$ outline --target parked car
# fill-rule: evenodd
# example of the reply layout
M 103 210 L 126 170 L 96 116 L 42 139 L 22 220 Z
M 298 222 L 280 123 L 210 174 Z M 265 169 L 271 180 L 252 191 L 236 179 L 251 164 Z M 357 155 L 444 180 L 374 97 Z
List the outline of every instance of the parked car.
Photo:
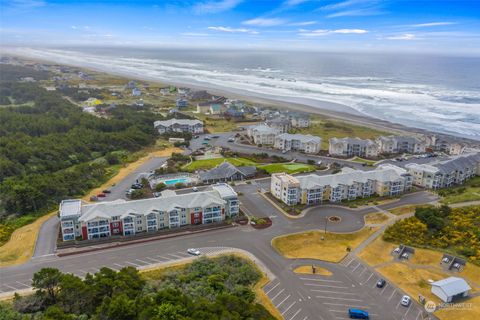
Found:
M 102 192 L 106 194 L 110 194 L 111 192 L 111 191 L 107 189 L 102 191 Z
M 219 138 L 219 136 L 218 135 L 214 135 L 214 136 L 211 137 L 213 138 Z
M 98 200 L 97 196 L 91 196 L 90 199 L 90 201 L 98 201 Z
M 193 187 L 192 190 L 193 192 L 197 192 L 198 190 L 198 188 L 197 187 Z
M 136 184 L 132 184 L 131 187 L 133 189 L 142 189 L 143 187 L 143 185 L 139 183 L 134 183 Z
M 197 256 L 201 254 L 199 250 L 194 248 L 191 248 L 187 249 L 187 251 L 189 254 Z
M 379 279 L 376 284 L 376 287 L 379 288 L 383 288 L 386 284 L 386 280 L 382 279 Z
M 405 259 L 408 259 L 409 258 L 409 254 L 407 253 L 403 253 L 401 257 Z
M 286 154 L 288 151 L 289 150 L 282 150 L 282 154 Z
M 199 135 L 195 135 L 194 138 L 194 139 L 198 139 L 199 137 Z
M 404 295 L 401 300 L 401 305 L 407 307 L 409 306 L 411 302 L 411 298 L 407 295 Z
M 106 197 L 106 194 L 104 193 L 99 193 L 98 195 L 97 193 L 97 198 L 101 198 Z
M 446 257 L 442 259 L 442 262 L 447 263 L 451 262 L 450 261 L 449 258 Z
M 366 311 L 359 309 L 350 308 L 348 311 L 350 319 L 369 319 L 369 313 Z
M 399 253 L 400 251 L 400 247 L 399 249 L 398 247 L 394 249 L 393 252 L 394 253 Z
M 461 267 L 462 266 L 458 263 L 454 263 L 453 266 L 453 268 L 455 268 L 459 270 Z
M 230 137 L 228 140 L 228 142 L 234 142 L 235 140 L 235 138 L 234 137 Z

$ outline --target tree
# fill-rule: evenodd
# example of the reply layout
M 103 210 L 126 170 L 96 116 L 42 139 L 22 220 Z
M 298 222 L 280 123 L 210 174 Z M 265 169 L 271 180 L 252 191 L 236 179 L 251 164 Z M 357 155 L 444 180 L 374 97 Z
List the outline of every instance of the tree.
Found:
M 160 192 L 164 190 L 166 188 L 166 184 L 162 182 L 163 183 L 160 183 L 155 186 L 155 190 L 156 192 Z
M 47 303 L 51 304 L 55 304 L 57 300 L 58 287 L 62 274 L 58 269 L 52 268 L 43 268 L 34 274 L 32 282 L 32 286 L 40 293 L 45 293 L 47 298 Z

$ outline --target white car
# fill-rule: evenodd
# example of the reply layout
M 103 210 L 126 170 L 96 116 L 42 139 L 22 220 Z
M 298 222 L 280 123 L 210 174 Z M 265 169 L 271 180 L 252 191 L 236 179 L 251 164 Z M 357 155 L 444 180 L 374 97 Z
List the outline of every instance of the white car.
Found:
M 395 253 L 399 253 L 400 252 L 400 248 L 396 247 L 398 248 L 396 248 L 392 251 Z
M 187 249 L 187 251 L 189 254 L 197 256 L 201 254 L 199 250 L 194 248 L 191 248 Z
M 411 298 L 407 295 L 404 295 L 401 300 L 401 305 L 407 307 L 409 306 L 411 302 Z
M 408 259 L 409 258 L 409 254 L 407 253 L 403 253 L 401 257 L 405 259 Z

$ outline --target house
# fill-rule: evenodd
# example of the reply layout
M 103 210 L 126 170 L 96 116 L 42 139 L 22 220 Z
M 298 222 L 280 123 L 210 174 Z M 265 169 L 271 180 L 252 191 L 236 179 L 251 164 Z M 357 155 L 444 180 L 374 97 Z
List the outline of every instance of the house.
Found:
M 350 157 L 359 156 L 357 157 L 373 158 L 378 156 L 379 152 L 378 145 L 373 141 L 369 139 L 351 138 L 331 138 L 329 141 L 329 154 L 335 156 Z
M 346 200 L 353 200 L 357 198 L 369 197 L 375 194 L 381 196 L 395 196 L 411 189 L 412 185 L 412 177 L 403 169 L 399 167 L 391 165 L 382 165 L 374 170 L 368 171 L 364 171 L 345 168 L 340 173 L 320 176 L 315 174 L 295 177 L 284 173 L 276 173 L 271 175 L 271 194 L 288 205 L 303 204 L 317 204 L 325 201 L 334 202 L 340 202 Z
M 427 164 L 408 163 L 405 168 L 413 177 L 413 184 L 424 188 L 437 189 L 463 184 L 467 180 L 477 175 L 480 175 L 480 153 L 471 153 L 473 154 L 468 154 L 451 157 L 450 159 L 431 162 Z
M 183 98 L 177 98 L 176 101 L 176 108 L 180 109 L 185 108 L 189 107 L 188 106 L 188 100 Z
M 239 166 L 237 167 L 226 161 L 225 161 L 213 169 L 199 173 L 199 179 L 204 183 L 210 183 L 225 182 L 230 181 L 243 180 L 254 177 L 256 173 L 256 166 Z
M 136 82 L 132 80 L 128 82 L 126 86 L 127 89 L 132 89 L 136 88 Z
M 273 145 L 275 141 L 275 137 L 280 133 L 275 129 L 263 124 L 264 125 L 255 125 L 247 127 L 247 135 L 252 139 L 255 144 L 260 145 Z
M 211 102 L 200 102 L 197 104 L 197 108 L 196 112 L 199 113 L 205 114 L 210 112 L 210 108 Z
M 135 88 L 133 89 L 132 90 L 132 96 L 141 96 L 142 93 L 140 89 L 136 88 Z
M 238 215 L 239 209 L 239 203 L 237 194 L 228 184 L 217 184 L 212 186 L 210 190 L 185 194 L 177 194 L 170 189 L 157 198 L 127 201 L 122 199 L 108 202 L 89 204 L 77 199 L 69 200 L 63 200 L 60 205 L 59 213 L 62 236 L 63 241 L 70 241 L 79 238 L 85 240 L 131 235 L 140 233 L 153 232 L 163 229 L 171 229 L 189 225 L 206 224 L 222 221 L 229 217 Z
M 174 119 L 176 118 L 162 121 L 154 121 L 154 128 L 161 134 L 168 132 L 180 132 L 199 133 L 203 133 L 204 128 L 203 126 L 203 122 L 199 120 L 195 119 L 194 120 L 188 119 Z
M 431 292 L 438 297 L 444 302 L 449 303 L 459 298 L 463 298 L 467 297 L 469 292 L 472 288 L 468 284 L 463 278 L 455 277 L 450 277 L 431 283 Z
M 210 103 L 209 113 L 213 115 L 218 115 L 222 113 L 223 111 L 223 104 L 217 103 L 212 103 L 211 105 Z
M 160 94 L 164 95 L 163 96 L 171 94 L 170 93 L 170 87 L 168 86 L 169 87 L 164 87 L 160 88 Z
M 379 146 L 380 153 L 385 154 L 407 153 L 412 154 L 425 153 L 427 145 L 426 141 L 423 141 L 416 137 L 398 136 L 380 136 L 376 141 Z
M 225 111 L 224 114 L 226 118 L 242 119 L 244 116 L 244 112 L 235 108 L 236 107 L 231 107 Z
M 281 133 L 287 133 L 291 128 L 292 127 L 290 122 L 288 119 L 276 118 L 278 119 L 267 120 L 266 123 L 268 126 L 276 130 Z
M 321 138 L 316 136 L 310 135 L 296 134 L 282 133 L 275 137 L 274 148 L 287 151 L 294 150 L 302 151 L 306 153 L 310 153 L 314 154 L 320 152 L 321 142 Z
M 182 96 L 185 96 L 189 94 L 190 93 L 190 89 L 189 88 L 181 87 L 179 88 L 178 89 L 178 94 Z

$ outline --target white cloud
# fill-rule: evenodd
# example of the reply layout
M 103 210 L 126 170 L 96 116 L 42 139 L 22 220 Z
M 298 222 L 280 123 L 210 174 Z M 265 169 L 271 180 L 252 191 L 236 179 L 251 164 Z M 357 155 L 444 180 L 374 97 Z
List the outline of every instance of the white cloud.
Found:
M 45 6 L 46 4 L 46 2 L 42 0 L 12 0 L 14 1 L 10 1 L 10 6 L 23 9 L 28 8 L 32 8 Z
M 208 27 L 207 29 L 216 31 L 232 33 L 243 33 L 258 34 L 258 32 L 256 31 L 244 28 L 235 28 L 219 26 L 210 26 L 212 27 Z
M 206 33 L 204 33 L 187 32 L 186 32 L 185 33 L 181 33 L 182 36 L 195 37 L 205 37 L 210 35 Z
M 320 8 L 322 10 L 336 10 L 340 9 L 357 5 L 362 4 L 368 3 L 370 1 L 366 0 L 346 0 L 348 1 L 344 1 L 328 5 L 326 5 Z
M 303 22 L 297 22 L 287 24 L 290 26 L 305 26 L 312 25 L 317 23 L 317 21 L 305 21 Z
M 360 29 L 340 29 L 332 30 L 324 29 L 310 30 L 300 29 L 299 31 L 301 36 L 311 37 L 320 36 L 325 36 L 331 34 L 363 34 L 368 33 L 368 30 Z
M 428 27 L 443 26 L 457 24 L 454 22 L 429 22 L 431 23 L 426 23 L 410 25 L 413 27 Z
M 397 35 L 386 37 L 386 39 L 391 40 L 413 40 L 417 39 L 415 35 L 410 33 L 406 33 L 406 34 Z
M 248 20 L 242 22 L 242 24 L 249 25 L 260 26 L 264 27 L 275 26 L 283 24 L 286 22 L 285 20 L 276 18 L 256 18 Z
M 227 11 L 234 8 L 244 0 L 223 0 L 221 1 L 208 1 L 196 4 L 193 8 L 194 12 L 198 14 L 215 13 L 217 13 Z
M 380 15 L 384 13 L 384 12 L 375 8 L 368 8 L 364 9 L 359 9 L 340 11 L 326 15 L 327 18 L 343 17 L 352 16 L 369 16 Z
M 303 3 L 308 1 L 310 0 L 287 0 L 282 4 L 285 6 L 295 6 Z

